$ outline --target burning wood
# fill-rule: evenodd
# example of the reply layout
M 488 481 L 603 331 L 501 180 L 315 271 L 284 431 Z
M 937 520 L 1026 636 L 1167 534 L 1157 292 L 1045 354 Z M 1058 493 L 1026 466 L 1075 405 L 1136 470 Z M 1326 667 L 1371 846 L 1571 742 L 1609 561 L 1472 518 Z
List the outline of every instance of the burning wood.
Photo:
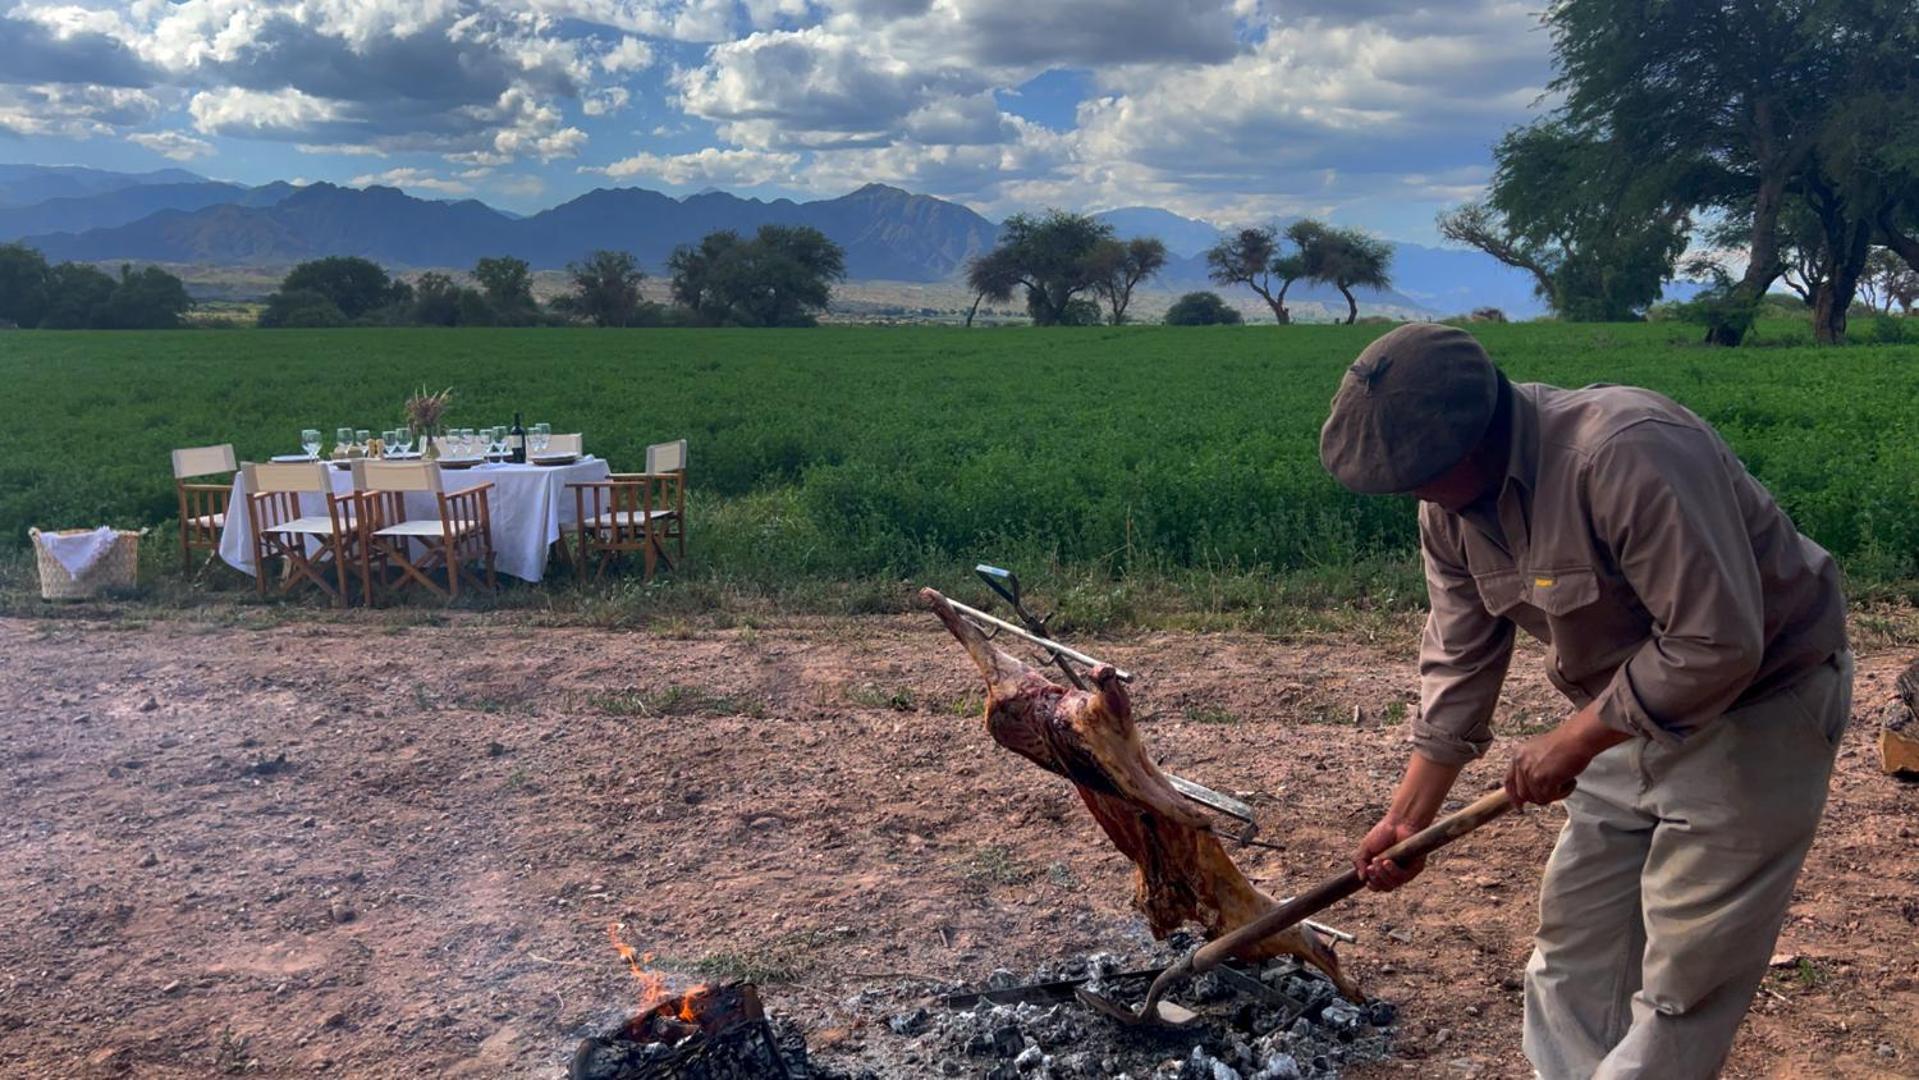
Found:
M 988 683 L 986 721 L 989 734 L 1000 745 L 1073 782 L 1083 801 L 1111 840 L 1136 866 L 1135 903 L 1159 939 L 1189 921 L 1201 925 L 1210 940 L 1256 919 L 1278 904 L 1244 877 L 1213 833 L 1210 820 L 1182 799 L 1144 749 L 1132 717 L 1128 695 L 1113 669 L 1102 664 L 1091 671 L 1093 690 L 1066 690 L 1033 667 L 997 648 L 937 591 L 925 588 L 920 595 L 971 656 Z M 1332 947 L 1307 928 L 1294 927 L 1251 946 L 1237 958 L 1251 963 L 1287 953 L 1323 971 L 1349 1000 L 1363 1000 L 1355 983 L 1341 972 Z
M 726 1080 L 791 1076 L 753 984 L 699 985 L 676 995 L 669 990 L 664 976 L 651 968 L 653 954 L 640 954 L 620 939 L 618 923 L 608 926 L 608 937 L 641 986 L 640 1010 L 614 1032 L 582 1040 L 570 1069 L 571 1080 Z

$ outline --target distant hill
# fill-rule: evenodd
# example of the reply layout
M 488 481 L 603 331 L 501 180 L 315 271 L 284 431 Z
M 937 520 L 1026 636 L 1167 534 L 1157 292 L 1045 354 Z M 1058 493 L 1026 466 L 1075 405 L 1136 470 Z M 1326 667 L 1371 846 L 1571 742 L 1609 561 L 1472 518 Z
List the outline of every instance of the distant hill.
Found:
M 680 198 L 637 187 L 600 188 L 524 218 L 477 202 L 419 199 L 392 187 L 349 188 L 321 182 L 300 188 L 280 182 L 255 188 L 212 181 L 175 169 L 135 175 L 69 167 L 0 166 L 0 201 L 26 193 L 55 191 L 30 205 L 0 205 L 0 241 L 22 238 L 56 259 L 108 262 L 121 259 L 216 266 L 274 267 L 325 255 L 360 255 L 399 268 L 464 267 L 485 255 L 517 255 L 539 269 L 558 269 L 599 247 L 629 250 L 650 270 L 660 271 L 672 250 L 722 228 L 748 233 L 767 223 L 814 226 L 843 246 L 852 280 L 934 283 L 959 279 L 969 259 L 991 248 L 999 225 L 963 205 L 874 183 L 837 198 L 803 202 L 745 198 L 715 189 Z M 1542 312 L 1527 276 L 1478 252 L 1398 243 L 1392 290 L 1359 293 L 1362 303 L 1408 313 L 1449 314 L 1492 305 L 1520 317 Z M 1202 254 L 1219 236 L 1218 226 L 1154 207 L 1127 207 L 1096 214 L 1124 238 L 1151 234 L 1165 240 L 1172 257 L 1153 287 L 1174 290 L 1211 288 Z M 1297 285 L 1289 296 L 1343 309 L 1343 300 L 1331 286 Z
M 167 210 L 115 227 L 31 235 L 25 239 L 52 258 L 97 261 L 127 258 L 174 263 L 279 264 L 328 254 L 359 255 L 402 267 L 465 266 L 485 255 L 514 254 L 543 269 L 562 266 L 599 247 L 632 251 L 647 267 L 661 268 L 673 249 L 721 228 L 749 232 L 766 223 L 812 225 L 844 247 L 850 276 L 862 279 L 938 281 L 956 274 L 970 257 L 991 247 L 997 226 L 964 206 L 873 184 L 840 198 L 803 203 L 783 199 L 770 202 L 714 192 L 678 199 L 640 188 L 599 189 L 540 213 L 517 220 L 476 201 L 442 202 L 418 199 L 390 187 L 355 189 L 321 183 L 298 189 L 266 206 L 232 202 L 189 210 Z
M 25 164 L 0 164 L 0 207 L 26 206 L 54 199 L 96 195 L 142 185 L 206 183 L 206 178 L 182 169 L 170 168 L 144 173 L 127 173 L 76 166 L 49 166 Z

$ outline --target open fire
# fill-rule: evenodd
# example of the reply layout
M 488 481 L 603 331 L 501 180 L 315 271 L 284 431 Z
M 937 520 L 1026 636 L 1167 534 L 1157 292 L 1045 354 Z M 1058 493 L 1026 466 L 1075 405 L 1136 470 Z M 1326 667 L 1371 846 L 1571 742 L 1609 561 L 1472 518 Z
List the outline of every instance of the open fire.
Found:
M 641 986 L 638 1011 L 614 1031 L 581 1040 L 569 1073 L 574 1080 L 745 1080 L 749 1078 L 805 1078 L 803 1049 L 798 1052 L 801 1068 L 794 1069 L 766 1017 L 757 989 L 752 983 L 702 984 L 676 994 L 669 987 L 665 975 L 653 968 L 654 954 L 640 952 L 622 940 L 618 922 L 608 927 L 608 938 Z

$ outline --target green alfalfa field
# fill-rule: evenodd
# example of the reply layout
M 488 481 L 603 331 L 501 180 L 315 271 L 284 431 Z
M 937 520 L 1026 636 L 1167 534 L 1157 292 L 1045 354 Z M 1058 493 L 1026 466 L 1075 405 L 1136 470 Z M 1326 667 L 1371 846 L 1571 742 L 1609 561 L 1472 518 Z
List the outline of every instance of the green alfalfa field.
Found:
M 657 584 L 512 586 L 484 604 L 568 609 L 616 619 L 744 604 L 822 611 L 890 610 L 906 602 L 909 583 L 954 584 L 979 560 L 1012 565 L 1059 604 L 1063 625 L 1110 626 L 1147 622 L 1276 628 L 1304 609 L 1401 610 L 1420 604 L 1412 502 L 1347 495 L 1316 462 L 1317 430 L 1343 368 L 1384 326 L 1263 326 L 1204 328 L 997 329 L 829 327 L 803 331 L 480 329 L 0 334 L 0 382 L 10 406 L 0 427 L 0 553 L 13 605 L 29 596 L 28 527 L 151 526 L 144 599 L 168 605 L 245 602 L 251 591 L 221 568 L 183 580 L 173 554 L 170 448 L 232 441 L 243 461 L 295 450 L 300 428 L 393 427 L 409 391 L 452 387 L 454 426 L 545 420 L 621 468 L 638 469 L 647 442 L 690 440 L 690 560 Z M 1683 325 L 1476 324 L 1472 329 L 1512 377 L 1569 386 L 1616 381 L 1666 392 L 1714 423 L 1804 529 L 1842 558 L 1855 597 L 1904 597 L 1919 571 L 1919 346 L 1878 344 L 1819 350 L 1789 339 L 1733 350 L 1704 348 Z

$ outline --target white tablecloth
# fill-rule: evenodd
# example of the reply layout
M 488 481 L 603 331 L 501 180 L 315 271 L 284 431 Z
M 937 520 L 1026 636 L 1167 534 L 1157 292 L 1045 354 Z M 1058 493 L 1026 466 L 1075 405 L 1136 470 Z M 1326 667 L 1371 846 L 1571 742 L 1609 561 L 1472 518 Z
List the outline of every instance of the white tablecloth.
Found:
M 531 582 L 542 579 L 550 546 L 576 522 L 576 501 L 566 484 L 604 480 L 611 472 L 605 460 L 590 457 L 568 466 L 489 464 L 469 469 L 442 471 L 444 485 L 448 493 L 491 481 L 495 486 L 488 496 L 497 572 Z M 250 509 L 243 471 L 236 475 L 219 550 L 223 561 L 248 574 L 254 574 Z M 408 495 L 408 517 L 437 518 L 437 506 L 428 495 Z M 328 467 L 335 493 L 352 491 L 352 471 Z M 326 515 L 325 502 L 316 495 L 302 498 L 303 514 Z

